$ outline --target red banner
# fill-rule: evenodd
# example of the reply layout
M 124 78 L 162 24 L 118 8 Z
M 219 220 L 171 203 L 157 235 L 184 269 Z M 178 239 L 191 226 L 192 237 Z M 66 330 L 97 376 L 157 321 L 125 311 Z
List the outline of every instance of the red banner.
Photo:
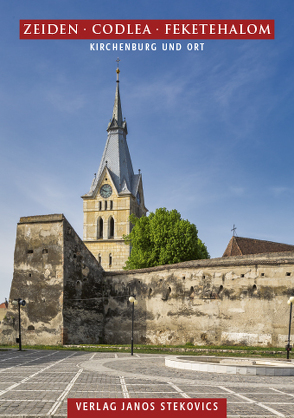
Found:
M 152 40 L 161 39 L 226 39 L 274 39 L 274 20 L 20 20 L 20 39 L 126 39 L 148 39 Z
M 182 399 L 184 398 L 176 399 L 116 399 L 91 399 L 87 398 L 79 399 L 72 399 L 68 398 L 68 407 L 67 418 L 90 418 L 104 415 L 107 418 L 128 418 L 145 415 L 146 418 L 152 417 L 156 418 L 160 412 L 160 418 L 181 418 L 198 416 L 196 418 L 226 418 L 227 414 L 227 400 L 224 398 Z

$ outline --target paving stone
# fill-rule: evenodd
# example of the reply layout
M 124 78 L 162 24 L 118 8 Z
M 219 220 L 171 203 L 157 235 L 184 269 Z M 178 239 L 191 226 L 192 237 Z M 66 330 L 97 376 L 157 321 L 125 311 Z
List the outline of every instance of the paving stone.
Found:
M 232 415 L 234 416 L 238 414 L 238 416 L 242 417 L 243 416 L 248 416 L 252 417 L 256 416 L 265 417 L 275 417 L 278 415 L 265 409 L 258 405 L 254 404 L 232 404 L 228 403 L 227 406 L 227 415 L 229 418 L 231 414 Z
M 269 406 L 275 410 L 283 414 L 287 417 L 293 417 L 294 412 L 293 411 L 293 404 L 286 404 L 282 405 L 276 404 L 267 404 L 265 405 Z
M 121 391 L 116 391 L 112 392 L 105 390 L 107 391 L 96 391 L 86 390 L 82 391 L 78 390 L 73 390 L 69 392 L 68 397 L 71 398 L 100 398 L 98 399 L 105 398 L 122 398 L 123 396 L 123 392 Z
M 249 394 L 261 393 L 268 394 L 277 393 L 273 388 L 263 387 L 264 386 L 260 387 L 248 386 L 247 385 L 243 387 L 237 386 L 239 387 L 230 386 L 230 390 L 238 392 L 244 394 L 244 395 Z
M 273 400 L 273 396 L 274 396 L 275 402 L 280 403 L 291 403 L 293 406 L 293 412 L 294 414 L 294 410 L 293 397 L 292 400 L 290 396 L 289 396 L 277 393 L 274 395 L 272 393 L 270 394 L 262 394 L 258 393 L 260 394 L 246 394 L 246 397 L 250 397 L 249 398 L 258 402 L 267 403 L 271 403 Z
M 201 397 L 204 393 L 211 394 L 211 393 L 218 394 L 226 394 L 228 393 L 225 389 L 217 387 L 204 386 L 196 385 L 181 385 L 181 389 L 186 392 L 192 392 L 200 396 L 201 394 Z

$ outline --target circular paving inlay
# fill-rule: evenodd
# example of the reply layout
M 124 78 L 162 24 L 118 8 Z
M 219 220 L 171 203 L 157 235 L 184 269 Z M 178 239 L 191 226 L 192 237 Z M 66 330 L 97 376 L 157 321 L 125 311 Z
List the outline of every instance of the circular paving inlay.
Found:
M 170 356 L 165 358 L 165 365 L 172 368 L 192 370 L 202 372 L 233 374 L 269 376 L 294 376 L 294 363 L 292 360 L 276 359 L 268 359 L 254 358 L 250 359 L 246 358 L 232 358 L 208 356 L 190 357 Z

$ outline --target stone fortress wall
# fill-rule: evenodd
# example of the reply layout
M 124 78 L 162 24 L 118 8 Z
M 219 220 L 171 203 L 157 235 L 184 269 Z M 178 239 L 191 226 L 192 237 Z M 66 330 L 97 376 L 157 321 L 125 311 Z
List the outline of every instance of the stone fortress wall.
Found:
M 186 262 L 167 266 L 156 267 L 148 269 L 113 273 L 107 272 L 103 275 L 112 287 L 112 292 L 117 296 L 127 291 L 135 294 L 139 304 L 135 307 L 135 342 L 154 344 L 182 344 L 191 343 L 196 345 L 219 344 L 236 344 L 260 346 L 285 346 L 287 341 L 289 318 L 289 307 L 287 303 L 289 296 L 294 295 L 294 252 L 288 252 L 221 258 Z M 130 327 L 126 305 L 119 299 L 112 298 L 106 308 L 105 337 L 108 342 L 125 342 L 125 334 Z
M 294 295 L 294 252 L 272 253 L 191 261 L 172 265 L 129 271 L 105 272 L 62 214 L 22 218 L 18 224 L 15 250 L 14 273 L 9 301 L 9 309 L 0 326 L 0 343 L 12 344 L 18 335 L 18 307 L 11 306 L 11 301 L 20 297 L 27 301 L 27 305 L 21 308 L 23 344 L 52 344 L 107 343 L 130 344 L 131 306 L 127 298 L 134 293 L 139 303 L 135 308 L 134 343 L 163 344 L 243 344 L 259 346 L 285 346 L 288 332 L 289 310 L 287 303 L 289 296 Z
M 14 299 L 20 298 L 26 300 L 26 305 L 21 308 L 22 344 L 31 344 L 60 345 L 70 342 L 81 341 L 85 343 L 90 343 L 102 338 L 103 333 L 102 276 L 102 269 L 95 258 L 86 247 L 74 230 L 62 214 L 36 216 L 21 218 L 17 226 L 17 232 L 14 259 L 14 273 L 10 293 L 8 310 L 0 326 L 0 340 L 2 344 L 13 344 L 18 336 L 18 307 L 11 304 Z

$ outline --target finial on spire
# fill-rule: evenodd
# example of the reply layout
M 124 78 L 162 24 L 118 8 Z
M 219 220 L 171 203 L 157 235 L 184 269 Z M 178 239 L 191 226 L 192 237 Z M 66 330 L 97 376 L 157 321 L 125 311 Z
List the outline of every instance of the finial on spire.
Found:
M 233 225 L 233 229 L 230 231 L 233 231 L 233 236 L 237 236 L 236 232 L 235 232 L 237 228 L 236 229 L 235 225 Z
M 120 74 L 119 65 L 120 60 L 118 57 L 116 61 L 117 63 L 117 67 L 116 71 L 117 75 L 117 82 L 119 82 L 119 72 Z

